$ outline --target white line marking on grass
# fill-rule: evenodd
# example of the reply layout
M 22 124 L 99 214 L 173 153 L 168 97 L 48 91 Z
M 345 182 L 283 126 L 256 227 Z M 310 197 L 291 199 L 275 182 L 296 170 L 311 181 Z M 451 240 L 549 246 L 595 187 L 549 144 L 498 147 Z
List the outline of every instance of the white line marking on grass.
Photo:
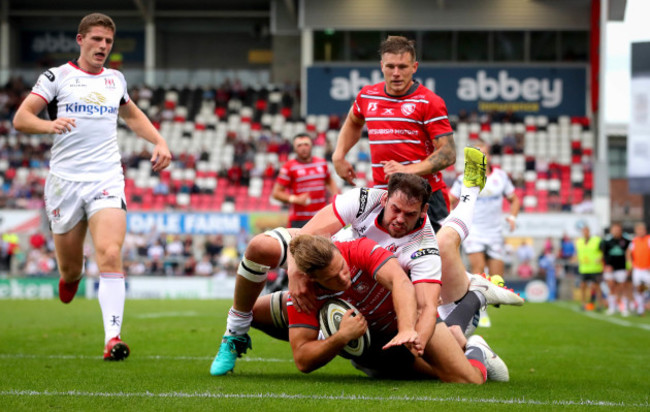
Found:
M 49 355 L 27 354 L 0 354 L 0 359 L 83 359 L 102 359 L 101 355 L 96 356 L 82 355 Z M 139 356 L 135 356 L 140 359 L 157 360 L 175 360 L 180 361 L 190 360 L 192 361 L 197 360 L 204 361 L 211 360 L 215 357 L 197 356 L 165 356 L 157 355 Z M 293 359 L 266 358 L 254 357 L 244 357 L 238 360 L 240 362 L 259 362 L 276 363 L 293 362 Z
M 601 314 L 588 311 L 583 311 L 579 308 L 573 305 L 567 303 L 561 302 L 557 302 L 556 305 L 573 311 L 584 315 L 593 319 L 604 321 L 621 326 L 628 327 L 632 327 L 650 331 L 650 325 L 646 324 L 630 322 L 623 319 Z
M 128 316 L 139 319 L 153 319 L 157 318 L 178 317 L 194 317 L 199 315 L 199 313 L 194 311 L 177 311 L 173 312 L 163 312 L 149 313 L 133 315 Z
M 628 408 L 633 407 L 645 408 L 650 406 L 650 403 L 634 404 L 620 402 L 585 400 L 561 400 L 541 401 L 523 398 L 500 399 L 492 398 L 437 397 L 419 396 L 391 396 L 387 397 L 356 395 L 342 395 L 338 396 L 328 395 L 310 395 L 279 393 L 253 393 L 249 394 L 237 393 L 221 393 L 199 392 L 190 393 L 180 392 L 165 392 L 161 393 L 143 392 L 101 392 L 67 391 L 6 390 L 0 392 L 0 396 L 62 396 L 85 397 L 128 398 L 202 398 L 225 399 L 278 399 L 301 400 L 333 400 L 364 401 L 447 402 L 498 404 L 514 404 L 560 406 L 599 406 Z

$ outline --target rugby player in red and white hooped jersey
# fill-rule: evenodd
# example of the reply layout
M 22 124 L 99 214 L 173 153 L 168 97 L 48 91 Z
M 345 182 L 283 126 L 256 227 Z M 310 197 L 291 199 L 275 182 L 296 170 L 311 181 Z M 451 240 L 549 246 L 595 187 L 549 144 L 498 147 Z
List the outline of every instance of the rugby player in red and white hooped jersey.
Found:
M 119 71 L 103 68 L 113 45 L 116 26 L 110 17 L 100 13 L 93 13 L 84 17 L 79 24 L 76 40 L 81 49 L 78 60 L 45 71 L 39 78 L 30 95 L 25 98 L 14 117 L 14 127 L 22 133 L 54 135 L 49 174 L 45 186 L 45 205 L 53 236 L 60 277 L 59 295 L 61 302 L 68 303 L 75 297 L 83 272 L 83 245 L 88 229 L 92 238 L 100 273 L 98 295 L 105 331 L 104 360 L 120 360 L 129 356 L 129 348 L 120 337 L 125 301 L 125 282 L 121 254 L 126 231 L 126 203 L 124 191 L 124 179 L 117 139 L 117 120 L 118 114 L 135 133 L 154 145 L 151 160 L 153 171 L 158 172 L 170 165 L 171 154 L 165 141 L 146 116 L 129 97 L 125 78 Z M 38 118 L 39 113 L 48 108 L 49 120 Z
M 345 300 L 357 308 L 360 316 L 353 316 L 353 310 L 348 310 L 342 319 L 338 331 L 325 339 L 318 338 L 320 329 L 317 311 L 307 313 L 296 310 L 290 297 L 286 303 L 288 338 L 291 345 L 295 364 L 301 372 L 308 373 L 321 367 L 333 359 L 350 340 L 358 338 L 368 330 L 371 335 L 370 345 L 360 357 L 353 358 L 353 365 L 374 378 L 426 378 L 440 379 L 446 382 L 483 384 L 488 378 L 507 382 L 509 378 L 508 368 L 481 337 L 473 337 L 459 345 L 444 324 L 437 328 L 435 334 L 426 341 L 422 340 L 414 327 L 417 318 L 415 290 L 410 280 L 392 253 L 367 238 L 332 243 L 328 238 L 310 235 L 298 235 L 290 242 L 290 250 L 298 268 L 309 276 L 313 283 L 319 308 L 327 300 L 333 297 Z M 271 308 L 269 296 L 264 296 L 254 307 L 255 327 L 265 321 L 268 328 L 270 317 L 284 316 Z M 283 307 L 283 298 L 279 303 Z
M 356 175 L 354 169 L 344 157 L 361 137 L 363 126 L 367 126 L 373 174 L 374 187 L 385 188 L 390 175 L 397 172 L 416 174 L 425 177 L 433 189 L 427 213 L 436 233 L 443 219 L 449 214 L 449 203 L 446 186 L 442 178 L 441 171 L 455 163 L 456 155 L 453 133 L 443 99 L 413 79 L 418 67 L 414 42 L 400 36 L 389 36 L 380 46 L 381 66 L 385 81 L 362 88 L 357 97 L 340 132 L 332 159 L 337 174 L 353 186 Z
M 293 138 L 293 146 L 296 157 L 286 162 L 281 168 L 272 192 L 272 198 L 290 204 L 289 221 L 289 228 L 301 228 L 321 209 L 329 203 L 328 195 L 332 196 L 338 193 L 338 188 L 329 171 L 327 160 L 312 155 L 312 139 L 307 133 L 300 133 Z

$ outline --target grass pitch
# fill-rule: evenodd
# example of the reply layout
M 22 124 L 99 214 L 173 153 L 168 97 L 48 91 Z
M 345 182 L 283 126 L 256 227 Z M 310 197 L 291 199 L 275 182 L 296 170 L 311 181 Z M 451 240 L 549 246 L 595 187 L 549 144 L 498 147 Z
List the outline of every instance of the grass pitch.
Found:
M 256 331 L 252 332 L 253 350 L 238 361 L 234 374 L 223 377 L 210 377 L 209 368 L 224 329 L 230 301 L 169 301 L 127 300 L 122 338 L 131 346 L 131 356 L 124 362 L 102 362 L 103 331 L 98 302 L 78 298 L 67 306 L 58 301 L 0 300 L 0 411 L 67 410 L 126 410 L 149 411 L 203 410 L 310 411 L 420 410 L 457 411 L 494 410 L 523 411 L 571 410 L 650 410 L 650 318 L 627 318 L 580 312 L 573 303 L 527 304 L 521 308 L 506 307 L 489 310 L 493 327 L 477 329 L 508 364 L 511 378 L 509 383 L 488 383 L 481 386 L 446 384 L 434 381 L 380 381 L 367 378 L 342 358 L 309 375 L 302 374 L 293 366 L 289 343 L 274 340 Z

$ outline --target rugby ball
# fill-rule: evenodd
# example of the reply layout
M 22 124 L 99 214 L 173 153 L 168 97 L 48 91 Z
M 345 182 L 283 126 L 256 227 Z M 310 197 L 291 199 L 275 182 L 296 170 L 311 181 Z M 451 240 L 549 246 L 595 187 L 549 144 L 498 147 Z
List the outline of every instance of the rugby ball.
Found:
M 358 310 L 351 304 L 341 299 L 335 299 L 327 300 L 320 310 L 319 317 L 320 329 L 326 339 L 338 331 L 340 323 L 345 313 L 350 309 L 354 310 L 355 314 L 360 314 Z M 370 333 L 367 328 L 365 332 L 360 338 L 351 340 L 341 351 L 340 355 L 347 358 L 352 358 L 361 356 L 370 346 Z

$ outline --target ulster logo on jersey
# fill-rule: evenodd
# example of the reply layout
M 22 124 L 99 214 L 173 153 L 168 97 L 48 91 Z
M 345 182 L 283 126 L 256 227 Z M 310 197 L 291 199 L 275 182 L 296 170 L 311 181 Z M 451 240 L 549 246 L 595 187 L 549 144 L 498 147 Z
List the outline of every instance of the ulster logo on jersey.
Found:
M 108 89 L 115 89 L 115 79 L 111 78 L 105 78 L 105 87 Z
M 415 104 L 413 103 L 403 103 L 401 107 L 401 111 L 405 116 L 409 116 L 411 114 L 415 111 Z

